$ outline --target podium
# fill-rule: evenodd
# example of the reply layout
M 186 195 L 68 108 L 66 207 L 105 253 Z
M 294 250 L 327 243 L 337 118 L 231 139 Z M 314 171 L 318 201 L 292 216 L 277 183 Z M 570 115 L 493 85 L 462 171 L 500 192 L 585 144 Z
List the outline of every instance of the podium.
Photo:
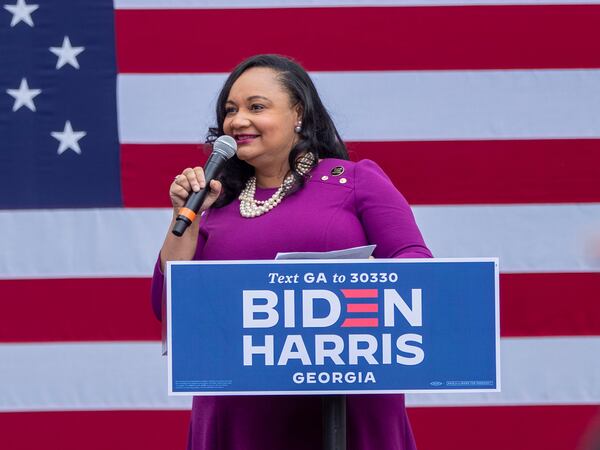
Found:
M 498 260 L 494 258 L 456 259 L 433 259 L 222 261 L 168 262 L 167 267 L 167 303 L 168 395 L 323 395 L 324 418 L 329 420 L 324 441 L 326 448 L 344 449 L 345 445 L 345 409 L 340 407 L 346 395 L 442 392 L 496 392 L 500 390 L 499 315 L 499 279 Z

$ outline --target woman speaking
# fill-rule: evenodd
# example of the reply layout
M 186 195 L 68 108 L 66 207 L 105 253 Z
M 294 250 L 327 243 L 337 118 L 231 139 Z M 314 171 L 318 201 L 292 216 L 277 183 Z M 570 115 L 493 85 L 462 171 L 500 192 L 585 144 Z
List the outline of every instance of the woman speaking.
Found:
M 374 254 L 377 258 L 414 257 L 431 257 L 406 201 L 379 167 L 368 159 L 355 163 L 348 161 L 347 151 L 309 76 L 303 68 L 290 59 L 275 55 L 260 55 L 249 58 L 236 67 L 227 79 L 219 95 L 216 108 L 216 127 L 209 130 L 208 143 L 225 134 L 234 138 L 238 147 L 237 154 L 227 162 L 218 180 L 213 180 L 198 217 L 180 238 L 170 233 L 176 218 L 188 195 L 206 186 L 202 167 L 188 168 L 177 175 L 170 187 L 173 216 L 153 277 L 152 296 L 154 310 L 159 318 L 163 285 L 163 271 L 166 261 L 187 260 L 237 260 L 274 259 L 277 252 L 328 251 L 369 244 L 377 244 Z M 194 397 L 187 449 L 200 450 L 313 450 L 321 447 L 321 399 L 317 396 L 217 396 Z M 349 450 L 410 450 L 415 446 L 402 395 L 350 395 L 347 400 L 347 441 Z

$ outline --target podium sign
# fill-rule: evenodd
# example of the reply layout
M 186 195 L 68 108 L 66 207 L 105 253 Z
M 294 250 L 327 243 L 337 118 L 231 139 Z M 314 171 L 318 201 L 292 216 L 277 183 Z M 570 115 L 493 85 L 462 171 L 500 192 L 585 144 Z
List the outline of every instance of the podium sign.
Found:
M 491 258 L 467 259 L 310 260 L 171 262 L 167 264 L 167 306 L 169 395 L 341 394 L 420 392 L 499 391 L 499 333 L 498 260 Z

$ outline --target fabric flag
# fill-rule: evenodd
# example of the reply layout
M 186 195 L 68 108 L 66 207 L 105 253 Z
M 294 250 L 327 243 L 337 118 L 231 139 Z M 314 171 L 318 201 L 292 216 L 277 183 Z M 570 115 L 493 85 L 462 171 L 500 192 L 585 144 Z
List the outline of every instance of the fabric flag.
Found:
M 371 1 L 345 0 L 87 0 L 4 0 L 0 9 L 0 437 L 1 448 L 65 450 L 184 448 L 191 400 L 166 396 L 166 362 L 160 355 L 160 328 L 149 305 L 149 276 L 170 219 L 168 187 L 174 175 L 207 159 L 202 143 L 208 126 L 213 125 L 215 98 L 227 74 L 241 60 L 256 53 L 278 53 L 294 57 L 309 70 L 354 159 L 371 158 L 380 164 L 411 203 L 426 241 L 437 257 L 499 256 L 501 268 L 502 393 L 406 396 L 419 449 L 559 449 L 580 447 L 599 415 L 600 387 L 600 13 L 600 1 L 472 0 Z

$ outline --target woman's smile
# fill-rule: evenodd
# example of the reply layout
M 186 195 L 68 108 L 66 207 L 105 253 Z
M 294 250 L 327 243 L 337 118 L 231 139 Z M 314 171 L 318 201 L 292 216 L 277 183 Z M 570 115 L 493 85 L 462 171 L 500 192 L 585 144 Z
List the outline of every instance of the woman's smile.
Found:
M 260 135 L 250 134 L 235 134 L 234 137 L 238 146 L 241 145 L 247 144 L 251 142 L 255 139 L 259 137 L 260 137 Z

